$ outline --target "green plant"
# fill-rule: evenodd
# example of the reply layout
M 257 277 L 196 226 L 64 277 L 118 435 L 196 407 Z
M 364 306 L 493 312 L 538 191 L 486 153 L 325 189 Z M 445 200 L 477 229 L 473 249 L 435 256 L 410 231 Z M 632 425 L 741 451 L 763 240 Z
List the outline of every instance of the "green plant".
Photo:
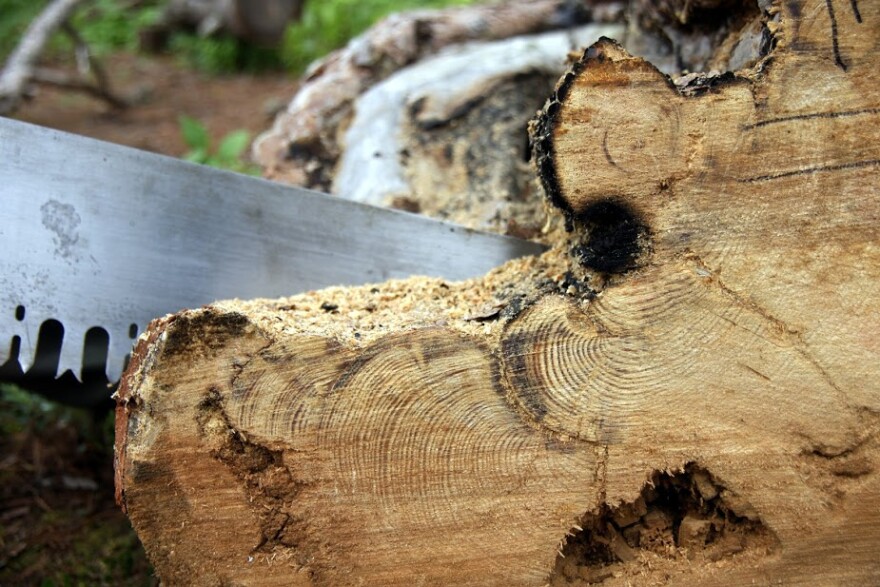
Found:
M 36 15 L 41 11 L 45 4 L 46 0 L 0 0 L 0 60 L 5 59 L 17 44 L 21 35 Z
M 351 39 L 364 31 L 380 19 L 392 13 L 415 8 L 439 8 L 444 6 L 473 4 L 474 0 L 325 0 L 306 0 L 301 20 L 292 24 L 287 28 L 281 48 L 281 61 L 290 70 L 298 73 L 304 71 L 311 62 L 344 45 Z
M 228 170 L 255 175 L 260 172 L 257 167 L 241 159 L 250 142 L 250 133 L 241 129 L 230 132 L 221 138 L 215 150 L 211 150 L 211 140 L 207 129 L 203 123 L 189 116 L 181 115 L 179 121 L 182 137 L 189 150 L 184 156 L 186 160 L 197 163 Z
M 212 74 L 218 74 L 242 71 L 288 70 L 299 74 L 313 61 L 340 47 L 383 17 L 394 12 L 416 8 L 435 8 L 452 5 L 472 4 L 474 0 L 306 0 L 301 20 L 289 25 L 279 48 L 263 48 L 226 35 L 200 37 L 194 33 L 177 32 L 170 38 L 169 49 L 192 66 Z M 74 13 L 72 24 L 98 56 L 120 50 L 137 51 L 139 30 L 157 22 L 164 0 L 143 0 L 135 3 L 118 0 L 89 0 Z M 0 60 L 16 46 L 21 35 L 31 21 L 47 5 L 48 0 L 0 0 Z M 61 33 L 55 33 L 49 48 L 50 57 L 68 59 L 72 57 L 71 41 Z
M 169 49 L 171 53 L 182 58 L 190 66 L 214 75 L 244 71 L 255 72 L 283 69 L 283 64 L 277 49 L 257 46 L 224 34 L 208 37 L 201 37 L 194 33 L 181 31 L 173 34 L 169 42 Z
M 118 50 L 135 51 L 138 47 L 140 30 L 156 22 L 161 12 L 161 2 L 154 0 L 135 3 L 116 0 L 89 0 L 73 16 L 72 23 L 95 54 L 102 55 Z
M 71 23 L 76 31 L 80 34 L 94 54 L 102 55 L 121 50 L 133 51 L 137 49 L 139 32 L 143 27 L 155 23 L 161 10 L 161 3 L 157 0 L 140 2 L 134 7 L 118 0 L 92 0 L 81 5 L 72 16 Z M 48 4 L 48 0 L 0 0 L 0 59 L 4 59 L 15 47 L 29 24 L 41 11 Z M 73 42 L 62 32 L 56 32 L 49 43 L 48 54 L 54 58 L 70 58 Z

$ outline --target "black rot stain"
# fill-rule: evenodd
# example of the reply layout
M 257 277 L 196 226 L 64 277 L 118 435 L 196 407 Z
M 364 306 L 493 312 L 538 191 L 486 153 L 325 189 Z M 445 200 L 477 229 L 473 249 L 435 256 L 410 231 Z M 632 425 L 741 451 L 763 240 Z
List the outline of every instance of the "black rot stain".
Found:
M 776 180 L 796 176 L 810 175 L 818 173 L 829 172 L 834 172 L 871 167 L 880 166 L 880 159 L 874 159 L 831 165 L 825 165 L 761 175 L 736 180 L 740 183 L 752 183 Z
M 575 225 L 583 229 L 585 237 L 571 249 L 572 255 L 586 268 L 605 273 L 620 273 L 634 268 L 644 251 L 648 233 L 647 227 L 637 219 L 636 215 L 624 204 L 609 200 L 593 203 L 575 217 Z
M 194 351 L 197 347 L 202 347 L 207 350 L 215 351 L 223 347 L 227 341 L 243 334 L 250 323 L 249 319 L 243 314 L 232 312 L 220 312 L 209 308 L 192 315 L 179 315 L 173 318 L 167 331 L 167 337 L 163 350 L 166 357 Z
M 607 146 L 608 136 L 608 130 L 606 129 L 603 136 L 602 145 L 603 153 L 607 162 L 615 168 L 620 168 L 616 161 L 612 157 Z
M 594 46 L 587 49 L 582 58 L 571 65 L 569 69 L 558 82 L 554 92 L 548 100 L 543 109 L 533 121 L 530 126 L 533 157 L 543 189 L 551 204 L 563 211 L 566 215 L 567 221 L 573 211 L 563 195 L 556 168 L 553 141 L 553 133 L 558 121 L 563 102 L 567 96 L 575 80 L 584 68 L 587 59 L 604 59 L 604 55 L 598 51 L 594 50 Z M 606 42 L 614 43 L 603 36 L 598 43 Z
M 338 313 L 338 308 L 339 308 L 338 304 L 331 303 L 326 301 L 321 304 L 320 309 L 326 312 L 331 313 Z
M 842 118 L 865 115 L 875 115 L 880 114 L 880 107 L 872 107 L 852 110 L 830 111 L 814 112 L 787 116 L 762 120 L 751 124 L 744 125 L 742 130 L 751 130 L 769 125 L 786 123 L 817 119 L 829 119 Z

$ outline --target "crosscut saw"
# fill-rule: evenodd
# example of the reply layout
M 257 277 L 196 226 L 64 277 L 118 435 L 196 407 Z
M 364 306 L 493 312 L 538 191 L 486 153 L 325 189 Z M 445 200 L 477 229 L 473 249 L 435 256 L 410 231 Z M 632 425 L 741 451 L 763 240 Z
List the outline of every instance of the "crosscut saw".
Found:
M 420 274 L 455 280 L 477 276 L 510 259 L 543 251 L 540 244 L 472 230 L 405 212 L 385 209 L 6 119 L 0 118 L 0 199 L 3 211 L 0 239 L 0 380 L 31 382 L 51 396 L 72 403 L 88 404 L 110 396 L 109 386 L 119 378 L 135 339 L 152 319 L 187 308 L 199 307 L 220 299 L 278 297 L 334 285 L 355 285 Z M 89 390 L 69 391 L 83 382 L 98 382 Z M 50 384 L 63 375 L 67 383 L 53 390 Z

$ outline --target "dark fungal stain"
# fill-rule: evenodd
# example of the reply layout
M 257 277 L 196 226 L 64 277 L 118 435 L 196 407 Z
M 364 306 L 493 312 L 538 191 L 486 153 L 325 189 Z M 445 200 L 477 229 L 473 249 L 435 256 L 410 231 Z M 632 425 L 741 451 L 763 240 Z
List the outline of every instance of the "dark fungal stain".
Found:
M 594 299 L 598 293 L 591 286 L 589 282 L 579 278 L 570 271 L 564 273 L 563 278 L 559 283 L 558 288 L 559 292 L 565 295 L 575 295 L 581 299 Z
M 617 41 L 602 36 L 597 42 L 585 49 L 581 58 L 572 64 L 569 69 L 558 82 L 555 90 L 530 126 L 532 137 L 533 156 L 543 188 L 550 202 L 564 213 L 566 230 L 570 232 L 575 227 L 573 222 L 576 212 L 564 198 L 556 167 L 553 134 L 558 123 L 563 104 L 579 75 L 587 68 L 594 64 L 601 64 L 607 62 L 606 49 L 612 47 L 621 48 Z M 667 80 L 672 88 L 671 81 Z
M 555 155 L 553 145 L 552 135 L 562 108 L 562 104 L 575 80 L 584 68 L 585 60 L 592 55 L 592 47 L 584 52 L 584 56 L 573 64 L 558 82 L 555 90 L 548 100 L 543 109 L 533 121 L 530 127 L 532 137 L 531 141 L 533 152 L 533 156 L 544 191 L 552 204 L 566 214 L 566 220 L 572 212 L 571 208 L 564 198 L 559 183 L 554 159 Z M 602 37 L 599 42 L 614 42 Z M 565 224 L 568 230 L 568 220 Z
M 572 247 L 571 253 L 583 267 L 604 273 L 620 273 L 635 267 L 639 258 L 643 252 L 648 230 L 625 205 L 609 200 L 604 200 L 590 205 L 574 219 L 576 225 L 583 230 L 584 238 Z
M 506 364 L 504 370 L 509 383 L 522 405 L 538 423 L 546 416 L 548 409 L 534 385 L 532 384 L 526 359 L 529 355 L 535 340 L 534 334 L 524 333 L 514 333 L 505 337 L 502 343 L 502 355 Z
M 249 319 L 242 314 L 234 312 L 220 312 L 212 308 L 207 308 L 197 313 L 180 315 L 173 318 L 167 331 L 167 337 L 163 351 L 166 356 L 180 355 L 196 351 L 200 347 L 206 351 L 216 351 L 223 347 L 228 341 L 242 335 L 250 323 Z

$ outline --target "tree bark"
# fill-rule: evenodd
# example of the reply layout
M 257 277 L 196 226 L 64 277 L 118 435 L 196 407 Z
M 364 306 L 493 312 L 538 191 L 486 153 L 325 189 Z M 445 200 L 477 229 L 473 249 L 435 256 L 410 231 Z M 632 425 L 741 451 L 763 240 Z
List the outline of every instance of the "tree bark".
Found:
M 598 41 L 574 63 L 532 126 L 536 165 L 546 193 L 570 229 L 540 258 L 514 261 L 480 279 L 456 284 L 417 278 L 365 287 L 328 289 L 277 301 L 224 302 L 155 321 L 139 341 L 117 396 L 117 493 L 163 581 L 173 584 L 346 585 L 607 585 L 874 584 L 880 581 L 880 252 L 877 227 L 880 222 L 880 71 L 875 44 L 880 35 L 880 4 L 802 0 L 768 8 L 764 16 L 775 50 L 752 69 L 733 74 L 687 76 L 676 83 L 611 40 Z
M 329 191 L 332 187 L 334 168 L 346 147 L 342 135 L 354 112 L 356 99 L 384 79 L 451 46 L 477 42 L 489 42 L 518 36 L 568 28 L 594 20 L 586 6 L 593 3 L 568 0 L 514 0 L 506 2 L 433 10 L 412 11 L 393 15 L 312 66 L 285 112 L 276 118 L 272 129 L 258 138 L 254 147 L 254 157 L 268 178 L 296 185 Z
M 542 197 L 529 160 L 528 122 L 542 105 L 566 66 L 565 54 L 574 49 L 594 43 L 601 35 L 618 36 L 624 31 L 621 25 L 588 25 L 571 30 L 519 36 L 489 43 L 475 43 L 454 48 L 405 68 L 372 87 L 353 101 L 354 113 L 340 142 L 346 146 L 333 170 L 332 193 L 350 199 L 378 205 L 402 208 L 476 228 L 531 238 L 539 235 L 547 220 Z

